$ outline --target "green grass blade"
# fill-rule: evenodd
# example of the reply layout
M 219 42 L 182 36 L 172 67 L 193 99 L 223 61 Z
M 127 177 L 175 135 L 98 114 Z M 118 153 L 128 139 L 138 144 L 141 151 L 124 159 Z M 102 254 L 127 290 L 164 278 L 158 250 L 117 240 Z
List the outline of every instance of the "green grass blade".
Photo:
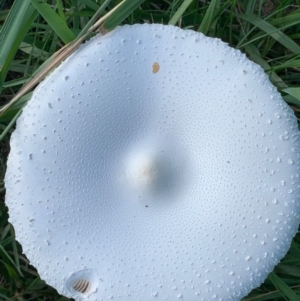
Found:
M 236 7 L 236 1 L 238 0 L 233 0 L 231 4 L 229 19 L 229 45 L 232 45 L 233 37 L 233 25 L 234 15 L 234 11 Z
M 146 0 L 124 0 L 119 6 L 107 19 L 103 24 L 101 28 L 105 31 L 110 31 L 114 29 L 117 26 L 125 19 L 136 9 Z
M 268 278 L 279 291 L 282 292 L 283 295 L 289 299 L 287 300 L 294 301 L 300 301 L 300 296 L 297 295 L 284 281 L 273 272 L 271 272 Z
M 74 34 L 69 28 L 62 18 L 44 1 L 46 0 L 30 0 L 35 7 L 42 16 L 53 30 L 62 40 L 65 44 L 66 44 L 74 40 L 76 36 Z
M 300 59 L 294 59 L 296 60 L 287 61 L 277 66 L 273 67 L 274 70 L 280 70 L 288 68 L 300 68 Z
M 11 9 L 1 30 L 0 37 L 0 92 L 4 82 L 11 63 L 24 37 L 28 31 L 38 14 L 37 12 L 31 4 L 29 0 L 16 0 L 13 5 Z
M 273 26 L 282 27 L 286 27 L 293 26 L 299 24 L 300 24 L 300 12 L 291 14 L 288 15 L 283 17 L 270 20 L 270 22 Z
M 11 301 L 15 301 L 14 300 L 8 297 L 3 294 L 0 293 L 0 297 L 4 299 L 3 300 Z
M 243 298 L 241 301 L 266 301 L 283 300 L 278 298 L 282 297 L 282 294 L 276 290 L 277 291 L 274 291 L 257 295 L 256 296 Z
M 300 106 L 300 101 L 292 96 L 290 95 L 287 95 L 283 96 L 284 101 L 290 104 L 294 104 L 295 105 Z
M 299 104 L 300 102 L 300 88 L 295 88 L 291 87 L 289 88 L 283 89 L 282 91 L 290 95 L 299 100 Z
M 245 1 L 245 13 L 249 15 L 250 14 L 254 13 L 255 8 L 256 4 L 256 1 Z
M 275 27 L 266 21 L 256 16 L 244 15 L 239 15 L 238 17 L 252 24 L 260 29 L 272 37 L 281 44 L 285 47 L 289 49 L 291 51 L 296 54 L 300 54 L 300 46 L 286 35 L 279 29 Z
M 96 1 L 88 0 L 81 0 L 81 3 L 85 4 L 86 6 L 95 11 L 97 11 L 98 10 L 100 6 L 96 3 L 94 2 Z
M 183 14 L 189 6 L 193 1 L 194 0 L 184 0 L 184 1 L 178 9 L 171 19 L 168 23 L 170 25 L 175 25 L 179 20 L 182 16 Z
M 2 245 L 0 245 L 0 255 L 2 256 L 3 260 L 6 258 L 7 260 L 7 262 L 5 261 L 1 261 L 6 264 L 9 263 L 17 270 L 20 275 L 22 275 L 22 274 L 21 270 L 19 270 L 17 265 L 16 264 L 10 256 L 6 251 Z
M 271 70 L 271 67 L 263 58 L 256 47 L 252 44 L 249 44 L 245 46 L 245 48 L 246 52 L 250 55 L 251 59 L 262 67 L 265 71 L 265 72 L 269 73 L 270 78 L 271 82 L 279 88 L 286 88 L 287 86 L 275 72 L 268 72 L 268 70 Z
M 13 118 L 7 126 L 5 130 L 1 133 L 0 138 L 0 142 L 1 142 L 10 130 L 14 126 L 17 119 L 20 115 L 22 111 L 23 110 L 19 110 L 15 116 Z
M 78 11 L 79 9 L 78 4 L 78 0 L 72 0 L 72 3 L 71 1 L 73 8 L 73 29 L 77 30 L 79 29 L 80 17 Z
M 200 26 L 199 27 L 198 31 L 203 33 L 203 34 L 207 35 L 209 29 L 212 23 L 214 10 L 215 10 L 215 7 L 218 1 L 219 0 L 212 0 L 208 8 L 202 21 Z
M 105 0 L 101 7 L 100 6 L 94 15 L 82 30 L 77 37 L 76 40 L 78 40 L 87 33 L 87 32 L 90 28 L 97 20 L 104 11 L 111 1 L 112 0 Z
M 56 0 L 57 7 L 58 9 L 58 13 L 60 17 L 63 21 L 63 22 L 67 24 L 66 15 L 65 17 L 63 5 L 61 1 L 62 0 Z
M 269 21 L 271 25 L 275 26 L 281 30 L 286 29 L 289 27 L 294 26 L 300 24 L 300 13 L 294 13 L 287 16 L 279 18 L 275 18 Z M 267 36 L 268 36 L 268 34 L 264 32 L 260 32 L 260 33 L 256 35 L 251 39 L 250 43 L 254 42 L 253 41 L 261 39 Z M 245 45 L 244 41 L 247 40 L 247 36 L 255 29 L 254 27 L 251 31 L 247 32 L 247 34 L 243 36 L 244 37 L 240 40 L 237 48 L 240 48 L 240 45 L 244 44 Z M 289 38 L 292 39 L 296 40 L 298 38 L 297 35 L 290 35 Z M 250 22 L 246 24 L 250 25 Z M 271 17 L 271 15 L 267 17 Z
M 278 271 L 278 273 L 286 273 L 284 274 L 294 276 L 300 278 L 300 267 L 294 266 L 292 266 L 280 264 L 277 268 L 276 266 L 276 271 Z
M 21 269 L 18 253 L 17 244 L 15 240 L 15 239 L 12 242 L 13 251 L 14 259 L 15 264 L 17 269 L 22 277 L 24 276 L 21 271 Z M 15 238 L 15 236 L 14 229 L 13 231 L 12 226 L 10 226 L 10 231 L 12 235 L 11 236 Z
M 3 228 L 0 238 L 3 244 L 3 241 L 7 235 L 8 235 L 11 230 L 11 225 L 8 224 Z
M 1 11 L 0 9 L 0 22 L 4 22 L 6 19 L 9 12 L 9 10 L 5 10 Z
M 5 267 L 10 279 L 10 281 L 12 281 L 16 279 L 18 279 L 18 275 L 15 270 L 11 267 L 11 265 L 7 263 L 2 260 L 0 260 L 0 261 Z

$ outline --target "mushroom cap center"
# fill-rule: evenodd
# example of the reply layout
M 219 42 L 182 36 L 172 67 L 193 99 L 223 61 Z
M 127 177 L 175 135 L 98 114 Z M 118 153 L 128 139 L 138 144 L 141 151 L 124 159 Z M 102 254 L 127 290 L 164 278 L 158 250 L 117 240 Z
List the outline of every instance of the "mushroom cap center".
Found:
M 132 185 L 142 189 L 151 189 L 155 187 L 153 187 L 157 182 L 159 175 L 161 176 L 162 170 L 164 167 L 162 166 L 163 162 L 159 162 L 159 158 L 149 155 L 145 154 L 141 154 L 129 162 L 128 171 L 128 178 Z
M 150 137 L 147 142 L 133 145 L 130 148 L 125 154 L 122 166 L 122 183 L 121 187 L 126 188 L 128 194 L 140 201 L 149 200 L 153 203 L 157 203 L 162 202 L 162 199 L 170 201 L 175 194 L 177 195 L 184 191 L 186 180 L 193 171 L 188 169 L 188 157 L 186 153 L 180 145 L 168 137 L 154 141 Z

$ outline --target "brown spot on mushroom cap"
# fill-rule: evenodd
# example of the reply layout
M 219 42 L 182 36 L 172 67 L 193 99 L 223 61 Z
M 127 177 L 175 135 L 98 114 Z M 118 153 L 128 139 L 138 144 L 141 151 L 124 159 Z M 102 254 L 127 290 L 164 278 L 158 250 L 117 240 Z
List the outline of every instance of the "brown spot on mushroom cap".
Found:
M 153 73 L 157 73 L 159 71 L 160 67 L 159 63 L 157 62 L 155 62 L 152 66 L 152 71 Z

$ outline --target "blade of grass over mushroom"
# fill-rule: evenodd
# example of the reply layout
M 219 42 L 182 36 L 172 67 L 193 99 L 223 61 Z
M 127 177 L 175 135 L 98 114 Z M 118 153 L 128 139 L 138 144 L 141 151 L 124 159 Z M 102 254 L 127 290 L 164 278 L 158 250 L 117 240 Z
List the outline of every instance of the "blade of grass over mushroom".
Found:
M 170 25 L 175 25 L 179 20 L 182 16 L 183 14 L 189 6 L 193 1 L 194 0 L 184 0 L 184 1 L 176 12 L 168 23 Z
M 273 284 L 284 296 L 288 298 L 289 301 L 300 301 L 300 297 L 287 285 L 284 281 L 273 272 L 268 276 L 268 278 Z
M 83 37 L 90 29 L 93 29 L 92 26 L 103 12 L 107 7 L 111 1 L 112 0 L 106 0 L 102 5 L 96 12 L 94 15 L 82 30 L 79 34 L 76 39 L 76 41 Z
M 13 99 L 6 105 L 0 109 L 0 116 L 13 104 L 18 101 L 21 96 L 22 96 L 32 88 L 48 74 L 52 70 L 62 61 L 66 58 L 79 46 L 86 36 L 88 34 L 99 26 L 110 14 L 108 13 L 96 23 L 93 27 L 89 28 L 89 23 L 93 23 L 94 19 L 89 22 L 80 35 L 74 42 L 73 44 L 69 45 L 69 47 L 64 47 L 58 51 L 43 64 L 38 70 L 35 77 L 25 85 Z M 110 1 L 111 0 L 106 0 L 97 13 L 100 13 L 103 8 L 103 11 Z M 120 4 L 115 7 L 117 10 Z M 112 12 L 115 10 L 113 8 Z
M 273 26 L 269 23 L 262 19 L 256 16 L 244 15 L 238 15 L 238 17 L 247 21 L 251 23 L 265 32 L 285 47 L 291 51 L 296 54 L 300 54 L 300 46 L 286 35 L 279 29 Z M 243 47 L 246 45 L 240 45 L 239 43 L 238 48 Z
M 210 3 L 208 8 L 202 21 L 200 27 L 199 25 L 198 31 L 201 32 L 206 35 L 212 23 L 214 10 L 215 10 L 215 7 L 218 1 L 219 0 L 212 0 Z
M 43 0 L 30 0 L 35 7 L 54 31 L 62 40 L 65 44 L 66 44 L 74 40 L 76 36 L 74 34 L 69 28 L 66 23 L 64 18 L 62 18 Z
M 21 96 L 22 96 L 32 88 L 38 83 L 52 70 L 57 66 L 73 52 L 83 41 L 87 35 L 97 28 L 101 24 L 106 20 L 108 13 L 95 24 L 91 27 L 89 27 L 91 22 L 92 24 L 98 16 L 106 7 L 109 4 L 110 0 L 106 0 L 103 4 L 98 11 L 95 16 L 87 25 L 76 39 L 69 45 L 67 45 L 58 51 L 53 55 L 35 72 L 34 76 L 19 92 L 9 103 L 0 109 L 0 117 L 5 112 L 6 112 L 11 105 L 18 101 Z M 119 5 L 114 8 L 118 10 Z
M 78 47 L 88 34 L 94 30 L 104 22 L 110 15 L 112 13 L 119 8 L 122 2 L 118 5 L 102 18 L 95 24 L 90 27 L 90 26 L 101 13 L 107 6 L 111 0 L 106 0 L 103 4 L 99 9 L 95 15 L 85 27 L 76 39 L 69 45 L 64 47 L 58 51 L 51 57 L 37 70 L 36 75 L 32 80 L 25 85 L 15 97 L 11 100 L 9 104 L 5 105 L 4 107 L 0 109 L 0 116 L 13 104 L 22 96 L 32 88 L 36 84 L 41 80 L 62 61 L 66 58 Z
M 136 9 L 146 0 L 123 0 L 125 1 L 121 2 L 117 9 L 106 19 L 100 29 L 100 31 L 106 32 L 112 30 L 117 26 L 125 19 Z
M 1 90 L 11 63 L 24 37 L 28 31 L 36 17 L 37 17 L 38 13 L 35 9 L 31 4 L 29 0 L 16 0 L 13 5 L 8 16 L 5 21 L 4 26 L 1 28 L 0 39 L 0 92 Z

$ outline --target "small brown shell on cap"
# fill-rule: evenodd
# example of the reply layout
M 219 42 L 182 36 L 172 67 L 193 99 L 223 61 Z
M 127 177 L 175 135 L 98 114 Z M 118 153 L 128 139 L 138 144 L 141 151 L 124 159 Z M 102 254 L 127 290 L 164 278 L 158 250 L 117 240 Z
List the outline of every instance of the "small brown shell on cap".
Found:
M 89 292 L 90 286 L 90 282 L 88 280 L 84 279 L 78 279 L 78 280 L 74 282 L 73 287 L 73 289 L 81 293 L 85 293 Z

